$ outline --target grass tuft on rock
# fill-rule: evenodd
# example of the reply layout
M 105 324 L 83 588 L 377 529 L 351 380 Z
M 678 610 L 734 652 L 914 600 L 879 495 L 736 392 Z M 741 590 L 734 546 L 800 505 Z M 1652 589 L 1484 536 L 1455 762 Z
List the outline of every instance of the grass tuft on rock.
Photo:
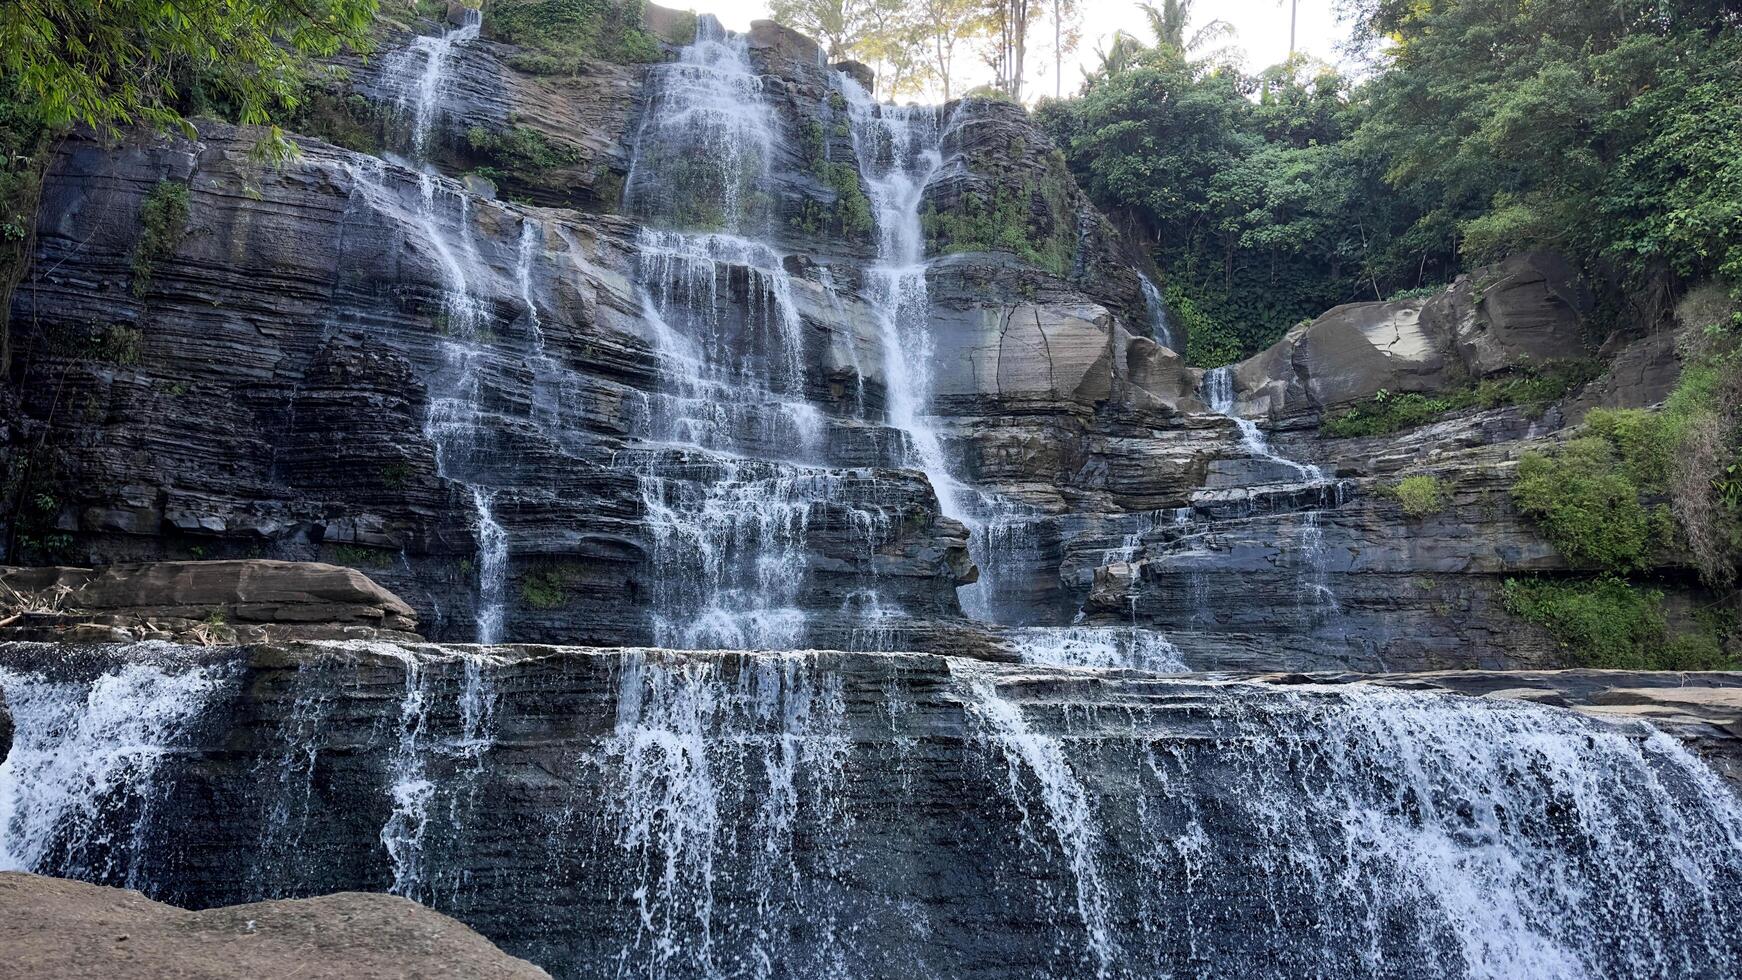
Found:
M 188 184 L 164 179 L 146 197 L 139 214 L 140 232 L 131 256 L 132 292 L 137 297 L 143 297 L 149 289 L 156 263 L 173 255 L 185 236 L 190 210 L 190 200 Z
M 1449 494 L 1441 481 L 1433 475 L 1416 475 L 1405 478 L 1388 490 L 1388 495 L 1398 501 L 1407 516 L 1417 520 L 1441 512 L 1449 501 Z

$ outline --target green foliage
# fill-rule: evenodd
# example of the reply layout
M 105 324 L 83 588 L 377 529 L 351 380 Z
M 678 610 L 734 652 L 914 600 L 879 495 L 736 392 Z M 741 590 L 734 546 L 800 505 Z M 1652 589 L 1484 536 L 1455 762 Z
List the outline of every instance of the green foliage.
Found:
M 874 229 L 870 201 L 863 191 L 856 171 L 852 165 L 841 163 L 828 163 L 821 166 L 821 179 L 836 194 L 835 213 L 842 231 L 850 237 L 865 238 Z
M 1075 239 L 1061 213 L 1062 209 L 1048 187 L 1028 184 L 1014 187 L 1003 185 L 996 188 L 989 202 L 983 194 L 971 191 L 963 195 L 958 209 L 942 213 L 930 204 L 921 217 L 930 252 L 941 254 L 999 251 L 1017 254 L 1024 262 L 1061 276 L 1069 272 L 1075 249 Z M 1036 198 L 1041 201 L 1044 227 L 1036 224 Z
M 137 327 L 115 324 L 109 326 L 95 339 L 88 352 L 92 358 L 125 367 L 137 366 L 141 359 L 143 343 L 143 332 Z
M 480 126 L 471 126 L 466 133 L 467 142 L 471 149 L 491 163 L 475 168 L 478 173 L 499 184 L 537 185 L 546 179 L 547 172 L 573 166 L 581 160 L 580 151 L 570 144 L 556 142 L 537 129 L 516 125 L 500 131 L 492 131 Z
M 653 62 L 664 58 L 660 43 L 642 27 L 642 3 L 638 0 L 493 0 L 483 27 L 492 37 L 528 49 L 511 62 L 515 68 L 537 74 L 574 74 L 590 59 L 625 63 Z
M 0 379 L 9 375 L 11 358 L 9 322 L 12 293 L 28 267 L 43 173 L 47 163 L 51 133 L 14 78 L 0 72 Z
M 49 136 L 48 127 L 43 124 L 33 106 L 24 99 L 15 79 L 0 74 L 0 249 L 10 250 L 14 243 L 22 242 L 28 235 L 34 222 L 35 203 L 40 181 L 40 157 Z
M 1588 582 L 1509 579 L 1503 584 L 1502 601 L 1508 612 L 1547 629 L 1567 652 L 1568 666 L 1620 669 L 1678 670 L 1733 669 L 1737 664 L 1724 653 L 1718 637 L 1706 631 L 1670 635 L 1662 607 L 1662 592 L 1636 587 L 1619 578 L 1607 577 Z
M 397 553 L 389 549 L 345 544 L 335 546 L 334 553 L 335 560 L 340 564 L 355 567 L 369 567 L 380 568 L 389 567 L 394 564 Z
M 553 569 L 545 569 L 529 573 L 520 581 L 520 595 L 527 605 L 535 609 L 546 610 L 561 608 L 568 600 L 565 577 L 560 571 Z
M 1410 429 L 1435 420 L 1451 412 L 1475 408 L 1492 408 L 1517 404 L 1537 413 L 1597 376 L 1600 368 L 1592 361 L 1574 360 L 1549 363 L 1539 368 L 1526 367 L 1473 385 L 1432 394 L 1378 392 L 1371 401 L 1354 406 L 1321 422 L 1321 433 L 1332 438 L 1377 436 Z
M 239 121 L 253 125 L 270 124 L 297 105 L 303 94 L 303 71 L 309 59 L 331 57 L 345 47 L 365 48 L 376 9 L 376 0 L 252 0 L 228 3 L 170 4 L 152 0 L 13 0 L 0 6 L 0 75 L 11 80 L 42 122 L 54 128 L 78 122 L 110 133 L 134 122 L 193 135 L 181 101 L 194 81 L 232 106 Z M 291 152 L 275 127 L 262 147 L 272 154 Z
M 1213 319 L 1201 309 L 1196 301 L 1177 285 L 1170 285 L 1163 296 L 1176 325 L 1187 333 L 1187 349 L 1184 353 L 1188 364 L 1206 368 L 1220 366 L 1238 361 L 1246 351 L 1237 333 Z
M 360 94 L 330 91 L 311 86 L 298 108 L 291 125 L 295 131 L 359 153 L 374 154 L 381 149 L 377 134 L 376 110 L 367 98 Z
M 1558 248 L 1594 275 L 1605 308 L 1650 325 L 1682 285 L 1715 275 L 1742 289 L 1742 19 L 1712 0 L 1567 0 L 1563 2 L 1347 0 L 1346 10 L 1383 55 L 1379 70 L 1359 85 L 1296 61 L 1252 76 L 1186 56 L 1176 44 L 1122 45 L 1076 99 L 1045 104 L 1037 114 L 1093 200 L 1148 238 L 1167 282 L 1189 296 L 1223 339 L 1232 337 L 1245 355 L 1274 342 L 1291 325 L 1338 303 L 1415 291 L 1483 263 L 1526 248 Z
M 1431 475 L 1416 475 L 1405 478 L 1388 490 L 1388 494 L 1399 502 L 1407 516 L 1418 519 L 1440 512 L 1449 501 L 1449 494 L 1439 479 Z
M 155 264 L 173 254 L 185 235 L 190 205 L 188 184 L 166 180 L 158 183 L 145 199 L 139 213 L 139 235 L 131 255 L 132 291 L 135 296 L 143 297 L 149 288 Z
M 1558 552 L 1569 560 L 1620 573 L 1647 567 L 1656 549 L 1668 543 L 1671 529 L 1667 509 L 1646 507 L 1640 500 L 1641 488 L 1628 474 L 1628 468 L 1612 443 L 1603 437 L 1588 436 L 1567 442 L 1556 454 L 1528 453 L 1520 460 L 1511 493 L 1521 512 L 1535 520 Z

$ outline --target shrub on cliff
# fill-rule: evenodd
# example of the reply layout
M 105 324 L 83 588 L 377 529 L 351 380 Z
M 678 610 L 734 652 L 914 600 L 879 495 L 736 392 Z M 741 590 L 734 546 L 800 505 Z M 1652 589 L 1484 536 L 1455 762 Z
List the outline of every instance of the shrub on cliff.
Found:
M 1405 478 L 1389 490 L 1389 495 L 1399 503 L 1407 516 L 1418 519 L 1440 512 L 1448 503 L 1448 493 L 1440 480 L 1432 475 L 1416 475 Z
M 657 61 L 663 56 L 659 42 L 642 27 L 643 5 L 639 0 L 494 0 L 484 20 L 484 29 L 494 38 L 529 49 L 511 62 L 516 68 L 536 74 L 568 74 L 579 70 L 587 59 L 629 63 Z
M 135 296 L 144 297 L 149 287 L 156 262 L 172 255 L 185 235 L 190 205 L 188 184 L 166 180 L 158 183 L 145 199 L 139 213 L 139 235 L 131 255 L 132 291 Z
M 1737 665 L 1723 651 L 1715 632 L 1708 630 L 1670 634 L 1662 606 L 1662 592 L 1636 587 L 1621 579 L 1608 577 L 1589 582 L 1563 582 L 1510 579 L 1503 585 L 1503 602 L 1507 611 L 1545 628 L 1567 652 L 1569 665 L 1619 669 L 1682 670 L 1731 669 Z
M 1631 478 L 1609 440 L 1592 435 L 1569 441 L 1554 454 L 1531 452 L 1521 458 L 1511 493 L 1520 511 L 1535 520 L 1558 552 L 1572 562 L 1621 573 L 1643 568 L 1668 537 L 1667 510 L 1641 504 L 1641 487 Z

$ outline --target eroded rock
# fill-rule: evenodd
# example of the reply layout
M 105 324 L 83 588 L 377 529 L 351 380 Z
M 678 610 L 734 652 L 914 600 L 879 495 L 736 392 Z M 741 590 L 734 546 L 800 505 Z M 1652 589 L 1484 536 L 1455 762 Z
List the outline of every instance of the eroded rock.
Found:
M 466 925 L 405 899 L 380 894 L 343 893 L 314 898 L 263 902 L 192 912 L 149 900 L 137 892 L 9 871 L 0 873 L 0 945 L 5 948 L 9 975 L 19 978 L 103 977 L 109 980 L 248 980 L 260 977 L 295 977 L 310 980 L 396 980 L 407 977 L 467 980 L 550 980 L 546 971 L 502 952 Z

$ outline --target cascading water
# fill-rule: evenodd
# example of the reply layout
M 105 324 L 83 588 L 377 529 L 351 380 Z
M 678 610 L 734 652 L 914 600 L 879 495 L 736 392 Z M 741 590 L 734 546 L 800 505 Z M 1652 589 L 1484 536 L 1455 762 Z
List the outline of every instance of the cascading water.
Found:
M 931 313 L 921 209 L 927 184 L 945 167 L 941 146 L 949 124 L 938 107 L 881 105 L 853 78 L 839 73 L 834 81 L 847 106 L 851 135 L 864 189 L 872 205 L 878 236 L 878 259 L 869 271 L 884 357 L 883 367 L 889 423 L 906 435 L 911 465 L 925 474 L 937 496 L 941 512 L 971 529 L 970 551 L 981 573 L 977 583 L 957 589 L 964 612 L 981 622 L 996 619 L 993 604 L 999 570 L 1023 546 L 1036 514 L 1028 506 L 967 486 L 955 477 L 940 437 L 928 415 L 932 391 Z
M 384 66 L 384 76 L 396 91 L 399 108 L 412 113 L 412 151 L 421 160 L 425 155 L 429 136 L 441 111 L 448 78 L 448 61 L 455 49 L 478 38 L 482 28 L 482 11 L 463 7 L 461 26 L 443 30 L 443 34 L 415 36 L 407 47 L 390 56 Z
M 652 68 L 648 105 L 637 133 L 626 195 L 629 209 L 650 224 L 638 234 L 637 285 L 661 370 L 662 390 L 651 394 L 643 440 L 617 458 L 638 473 L 657 591 L 654 641 L 669 647 L 782 649 L 809 645 L 815 628 L 806 600 L 811 575 L 811 525 L 843 520 L 867 538 L 866 565 L 893 526 L 892 515 L 866 498 L 870 474 L 829 467 L 828 417 L 811 401 L 807 331 L 801 322 L 788 257 L 760 238 L 768 223 L 766 186 L 781 130 L 750 60 L 747 42 L 705 15 L 698 22 L 696 39 L 676 60 Z
M 226 684 L 223 669 L 190 663 L 164 644 L 138 644 L 123 651 L 141 659 L 84 682 L 0 669 L 0 691 L 16 732 L 0 769 L 0 870 L 55 872 L 133 887 L 141 887 L 139 858 L 157 819 L 154 777 L 159 767 Z
M 1179 352 L 1179 345 L 1170 325 L 1165 301 L 1155 283 L 1146 275 L 1139 271 L 1138 276 L 1147 311 L 1149 315 L 1152 338 L 1160 345 L 1174 351 Z
M 1012 646 L 1025 662 L 1044 666 L 1098 668 L 1123 668 L 1159 673 L 1179 673 L 1189 669 L 1176 646 L 1162 633 L 1133 625 L 1129 627 L 1091 626 L 1076 625 L 1061 627 L 1029 627 L 1008 629 L 1006 634 Z
M 670 227 L 714 227 L 730 232 L 744 231 L 768 217 L 755 194 L 764 187 L 779 134 L 774 114 L 763 98 L 763 81 L 750 64 L 747 38 L 726 31 L 712 14 L 698 17 L 695 41 L 681 50 L 676 60 L 653 65 L 648 82 L 650 97 L 634 140 L 632 160 L 625 187 L 625 204 L 630 212 Z
M 838 976 L 1132 978 L 1172 975 L 1455 978 L 1731 976 L 1742 966 L 1742 800 L 1676 741 L 1639 722 L 1616 724 L 1527 703 L 1366 687 L 1287 687 L 886 654 L 535 650 L 507 658 L 355 641 L 301 646 L 292 660 L 201 650 L 113 650 L 72 669 L 48 648 L 18 644 L 5 655 L 47 666 L 0 675 L 17 722 L 16 747 L 0 772 L 7 863 L 137 885 L 150 894 L 200 906 L 346 888 L 396 889 L 453 914 L 562 977 L 760 978 Z
M 1282 456 L 1271 449 L 1264 434 L 1255 421 L 1237 414 L 1233 368 L 1225 366 L 1206 371 L 1202 380 L 1202 391 L 1205 403 L 1214 411 L 1234 421 L 1241 434 L 1244 447 L 1249 454 L 1293 470 L 1304 480 L 1317 484 L 1327 482 L 1323 471 L 1317 466 L 1300 463 Z
M 492 310 L 480 287 L 493 275 L 479 256 L 472 230 L 472 200 L 464 187 L 428 170 L 418 173 L 420 200 L 416 213 L 418 229 L 435 254 L 444 289 L 440 316 L 440 355 L 424 422 L 424 435 L 435 445 L 438 476 L 463 486 L 473 507 L 479 596 L 475 613 L 475 640 L 487 644 L 501 641 L 505 615 L 510 537 L 495 516 L 496 492 L 478 482 L 476 471 L 483 462 L 479 442 L 492 420 L 484 409 L 485 366 L 493 355 Z M 483 18 L 479 10 L 464 9 L 462 25 L 435 36 L 418 36 L 386 61 L 383 76 L 396 94 L 400 108 L 411 113 L 411 153 L 419 164 L 427 159 L 429 139 L 440 116 L 454 52 L 479 37 Z M 350 169 L 359 194 L 379 201 L 392 192 L 384 186 L 384 166 L 375 160 Z M 534 241 L 528 236 L 522 239 L 521 266 L 529 272 Z M 521 278 L 521 294 L 532 309 L 530 278 Z M 531 326 L 541 345 L 535 309 Z

